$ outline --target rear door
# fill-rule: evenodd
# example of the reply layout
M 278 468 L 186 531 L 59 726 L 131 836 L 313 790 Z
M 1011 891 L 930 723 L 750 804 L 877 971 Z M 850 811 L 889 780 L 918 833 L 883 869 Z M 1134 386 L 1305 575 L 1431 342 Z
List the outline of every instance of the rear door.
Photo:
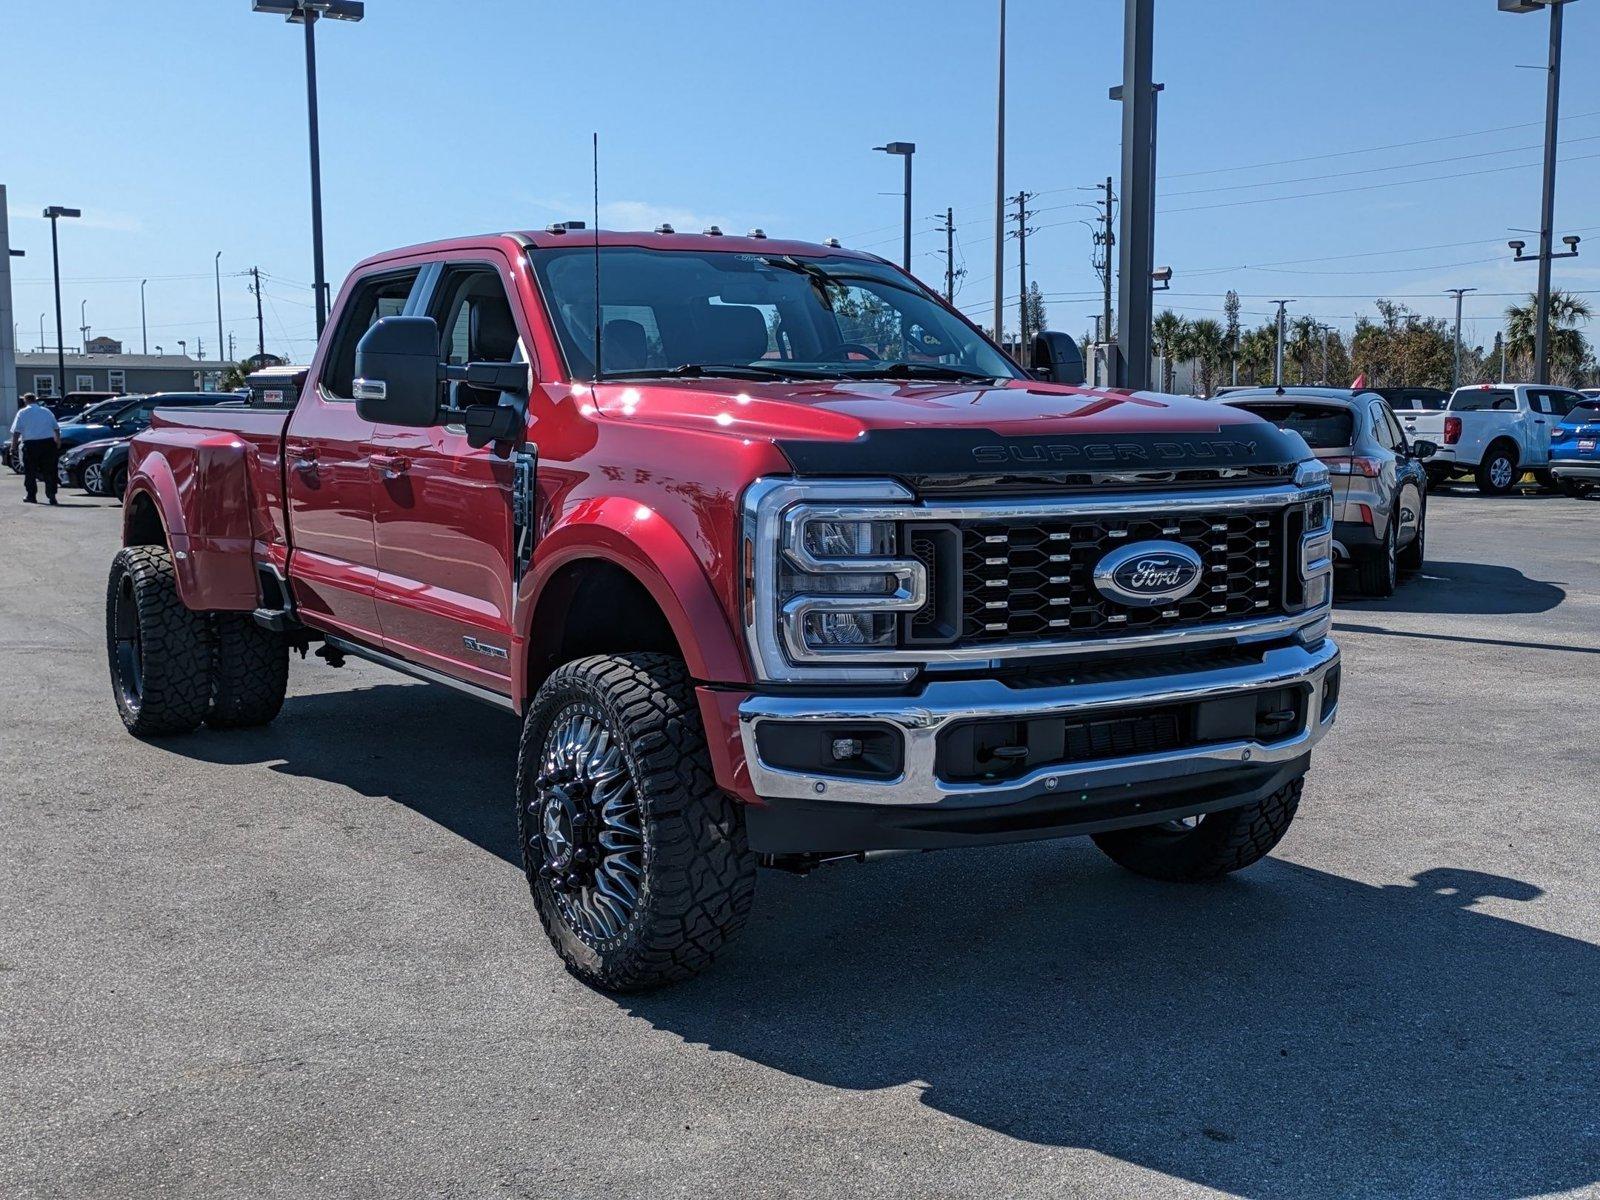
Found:
M 1552 433 L 1569 411 L 1584 398 L 1581 393 L 1569 389 L 1545 387 L 1528 389 L 1528 402 L 1530 410 L 1530 465 L 1542 466 L 1549 461 Z
M 378 568 L 377 612 L 386 648 L 404 658 L 501 693 L 510 693 L 514 584 L 513 462 L 488 447 L 472 448 L 460 424 L 419 428 L 379 425 L 371 431 L 370 456 Z M 510 265 L 500 253 L 484 249 L 430 273 L 430 287 L 416 309 L 435 318 L 440 328 L 442 354 L 446 362 L 527 362 L 526 340 L 512 296 Z M 451 382 L 448 386 L 453 407 L 512 402 L 512 398 Z
M 369 460 L 372 425 L 358 414 L 352 392 L 356 347 L 363 333 L 380 317 L 403 314 L 418 280 L 420 266 L 372 271 L 351 284 L 330 336 L 325 339 L 285 433 L 285 483 L 293 548 L 292 577 L 297 604 L 316 623 L 375 644 L 382 640 L 373 597 L 378 573 L 373 527 L 373 493 Z

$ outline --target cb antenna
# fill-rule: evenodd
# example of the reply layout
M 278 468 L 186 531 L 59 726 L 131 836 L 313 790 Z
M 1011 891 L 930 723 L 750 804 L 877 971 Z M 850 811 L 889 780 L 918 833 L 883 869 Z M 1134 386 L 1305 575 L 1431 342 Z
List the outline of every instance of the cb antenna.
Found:
M 594 276 L 594 342 L 595 352 L 594 375 L 597 384 L 602 376 L 601 336 L 602 332 L 601 286 L 601 269 L 598 186 L 598 131 L 592 133 L 593 228 Z

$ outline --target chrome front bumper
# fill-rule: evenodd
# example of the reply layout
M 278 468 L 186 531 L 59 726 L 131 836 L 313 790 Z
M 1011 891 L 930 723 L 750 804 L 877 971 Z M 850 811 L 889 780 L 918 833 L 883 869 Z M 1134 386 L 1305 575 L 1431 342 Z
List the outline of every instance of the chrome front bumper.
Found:
M 1324 679 L 1340 660 L 1338 645 L 1328 638 L 1313 646 L 1285 645 L 1264 652 L 1261 662 L 1165 676 L 1026 689 L 1009 687 L 995 679 L 933 681 L 908 697 L 838 697 L 751 695 L 739 705 L 739 731 L 754 793 L 765 800 L 791 799 L 885 806 L 944 806 L 948 808 L 1005 805 L 1048 793 L 1142 783 L 1212 773 L 1231 766 L 1285 763 L 1306 755 L 1332 724 L 1338 701 L 1323 709 Z M 1082 716 L 1100 710 L 1129 709 L 1218 698 L 1297 684 L 1309 685 L 1306 720 L 1298 733 L 1273 743 L 1250 740 L 1211 743 L 1170 752 L 1051 765 L 1000 783 L 941 780 L 934 766 L 941 732 L 956 723 L 976 719 Z M 871 721 L 893 726 L 904 740 L 903 773 L 892 779 L 866 779 L 777 768 L 762 761 L 756 734 L 763 721 L 832 723 Z

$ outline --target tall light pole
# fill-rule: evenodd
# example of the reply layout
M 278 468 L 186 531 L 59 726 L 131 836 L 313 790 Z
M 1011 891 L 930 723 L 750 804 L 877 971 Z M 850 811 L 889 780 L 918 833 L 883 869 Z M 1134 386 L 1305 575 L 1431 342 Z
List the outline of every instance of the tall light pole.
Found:
M 916 147 L 914 143 L 897 141 L 874 147 L 874 150 L 904 157 L 903 224 L 903 246 L 902 267 L 909 274 L 911 269 L 912 209 L 912 164 Z
M 1552 258 L 1576 256 L 1577 238 L 1564 238 L 1569 250 L 1562 254 L 1552 254 L 1563 9 L 1572 0 L 1497 0 L 1500 11 L 1515 13 L 1533 13 L 1543 7 L 1549 10 L 1549 40 L 1542 190 L 1536 299 L 1534 383 L 1548 383 L 1551 264 Z M 1512 242 L 1516 261 L 1526 261 L 1520 245 Z
M 81 217 L 81 210 L 54 205 L 43 209 L 43 216 L 51 222 L 52 253 L 58 360 L 56 387 L 58 399 L 65 396 L 65 386 L 64 339 L 61 306 L 58 239 L 57 232 L 58 218 L 75 219 Z
M 1447 293 L 1455 296 L 1454 340 L 1452 377 L 1452 392 L 1460 386 L 1460 363 L 1462 304 L 1464 294 L 1478 290 L 1474 287 L 1445 289 Z
M 1276 323 L 1277 333 L 1274 374 L 1274 387 L 1283 387 L 1283 375 L 1286 335 L 1286 305 L 1294 301 L 1285 299 L 1270 301 L 1278 306 Z
M 145 298 L 145 286 L 149 280 L 145 279 L 141 281 L 140 293 L 141 305 L 141 321 L 142 353 L 148 356 L 148 343 Z
M 87 345 L 89 329 L 86 319 L 86 298 L 80 301 L 80 324 L 79 329 L 81 337 L 80 345 L 82 352 L 86 354 L 88 352 Z
M 1153 304 L 1147 283 L 1153 269 L 1156 86 L 1152 77 L 1153 47 L 1153 0 L 1125 0 L 1123 83 L 1111 90 L 1111 97 L 1122 102 L 1121 215 L 1121 242 L 1118 259 L 1119 288 L 1117 329 L 1123 386 L 1137 390 L 1149 387 Z
M 218 335 L 218 357 L 222 359 L 225 344 L 223 331 L 222 304 L 220 282 L 220 259 L 221 253 L 219 249 L 214 258 L 214 267 L 216 286 L 216 300 Z
M 356 22 L 364 17 L 364 3 L 359 0 L 252 0 L 252 11 L 284 16 L 288 22 L 304 24 L 312 215 L 313 267 L 317 333 L 319 338 L 327 321 L 328 289 L 324 275 L 319 138 L 314 27 L 320 17 Z
M 999 27 L 995 199 L 995 238 L 993 316 L 995 342 L 1003 345 L 1003 338 L 1005 211 L 1005 139 L 1006 133 L 1005 110 L 1006 62 L 1006 0 L 999 0 Z

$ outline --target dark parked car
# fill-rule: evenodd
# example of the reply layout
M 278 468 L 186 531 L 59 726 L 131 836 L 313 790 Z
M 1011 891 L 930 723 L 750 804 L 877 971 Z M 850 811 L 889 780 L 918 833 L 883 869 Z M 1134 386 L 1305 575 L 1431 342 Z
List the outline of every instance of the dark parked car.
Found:
M 67 393 L 63 398 L 44 398 L 43 403 L 57 418 L 59 422 L 65 422 L 80 415 L 87 409 L 101 402 L 128 399 L 113 392 L 80 391 Z
M 163 393 L 129 398 L 129 402 L 114 412 L 89 423 L 64 423 L 61 428 L 61 445 L 63 453 L 70 448 L 95 440 L 113 437 L 129 438 L 149 426 L 153 410 L 158 407 L 189 407 L 214 405 L 224 400 L 237 398 L 235 393 Z
M 62 453 L 58 460 L 57 471 L 60 484 L 66 487 L 80 487 L 94 495 L 101 495 L 101 458 L 110 447 L 128 441 L 123 437 L 97 439 L 84 443 Z
M 75 424 L 101 424 L 112 415 L 140 397 L 123 395 L 119 395 L 112 398 L 95 402 L 80 412 L 68 423 Z M 3 447 L 0 447 L 0 459 L 15 473 L 19 474 L 23 471 L 19 456 L 15 457 L 11 454 L 10 439 L 5 437 Z M 63 419 L 57 414 L 58 422 Z
M 130 442 L 127 438 L 113 442 L 103 453 L 96 472 L 101 490 L 97 494 L 113 497 L 121 501 L 126 491 L 128 476 L 128 461 Z

